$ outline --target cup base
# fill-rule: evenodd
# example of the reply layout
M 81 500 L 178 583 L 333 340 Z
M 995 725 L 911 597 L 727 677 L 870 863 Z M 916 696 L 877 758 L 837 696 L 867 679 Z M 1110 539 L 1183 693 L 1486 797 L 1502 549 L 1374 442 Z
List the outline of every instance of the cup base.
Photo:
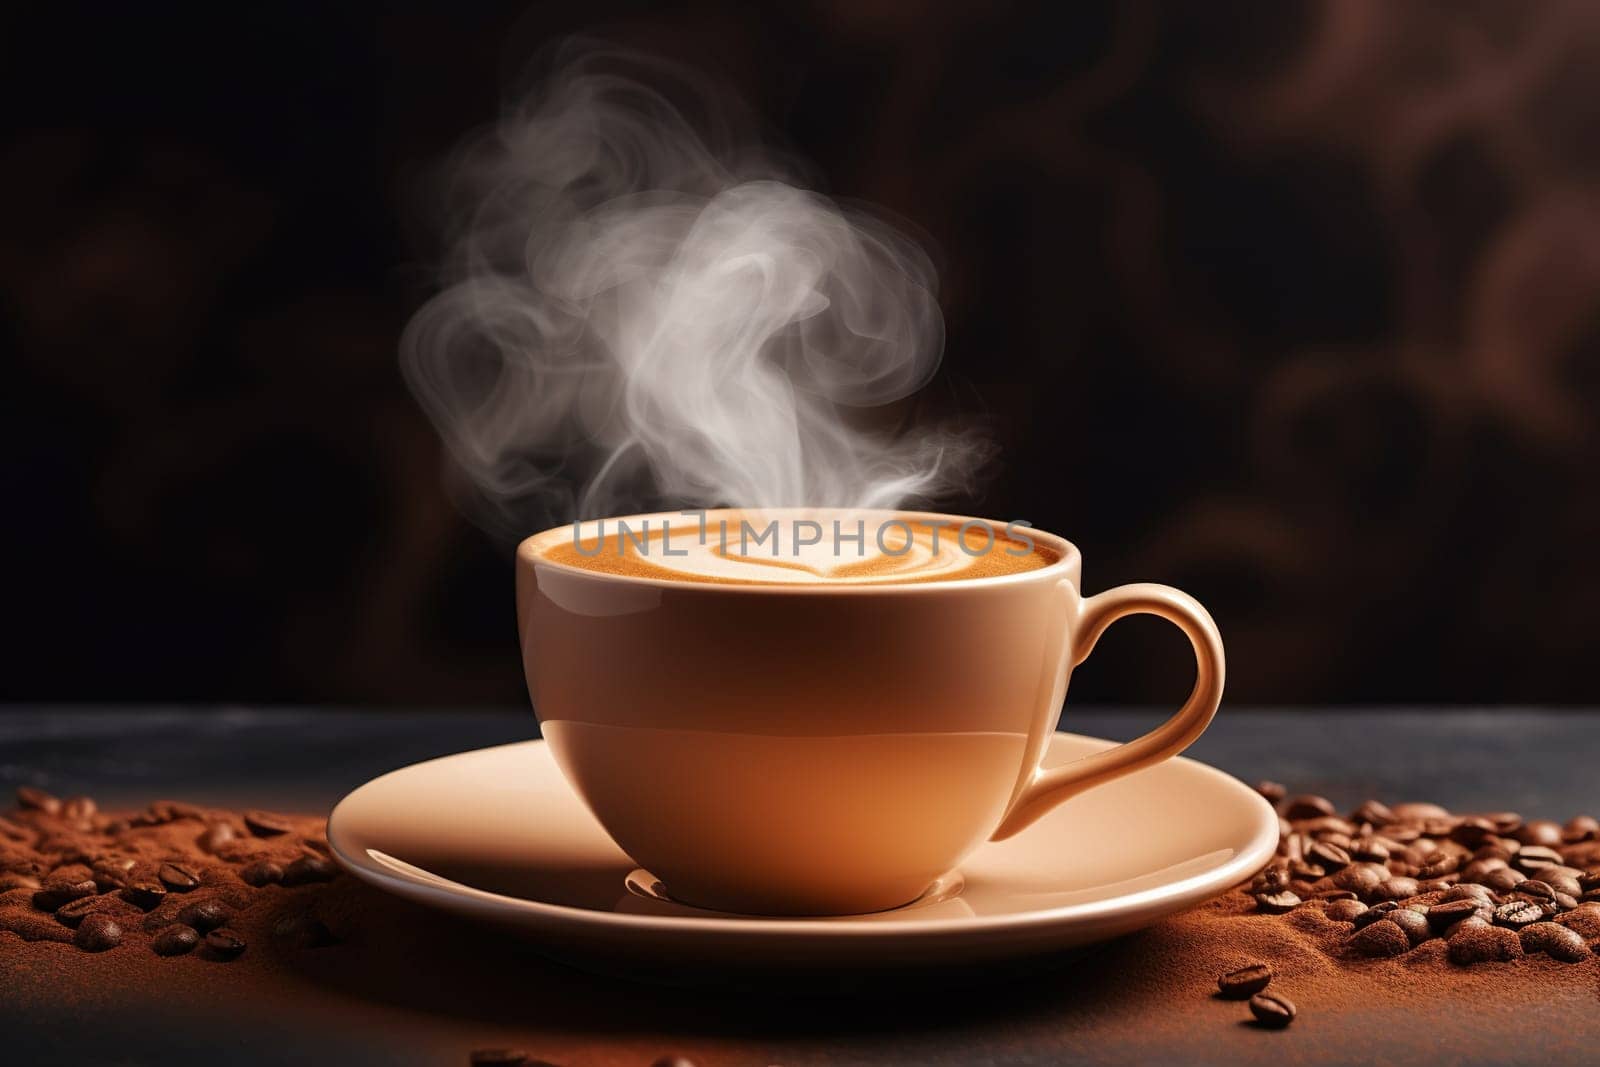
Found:
M 691 909 L 728 915 L 769 918 L 775 916 L 814 917 L 871 914 L 900 911 L 929 906 L 959 897 L 965 886 L 964 879 L 959 871 L 950 871 L 931 882 L 918 894 L 903 903 L 846 911 L 819 911 L 805 910 L 755 911 L 696 903 L 674 894 L 662 880 L 643 868 L 635 868 L 624 879 L 628 893 L 644 899 Z

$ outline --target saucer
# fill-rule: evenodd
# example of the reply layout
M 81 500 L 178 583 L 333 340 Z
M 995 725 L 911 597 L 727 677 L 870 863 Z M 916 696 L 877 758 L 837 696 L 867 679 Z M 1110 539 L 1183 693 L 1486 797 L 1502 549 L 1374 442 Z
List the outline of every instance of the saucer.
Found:
M 1009 841 L 986 844 L 916 901 L 891 911 L 859 916 L 778 919 L 713 912 L 679 904 L 615 845 L 564 780 L 545 742 L 532 740 L 438 758 L 385 774 L 348 794 L 331 813 L 326 833 L 336 859 L 356 877 L 412 901 L 521 930 L 549 954 L 598 963 L 644 961 L 655 967 L 706 966 L 785 968 L 949 966 L 1044 955 L 1124 934 L 1203 901 L 1248 878 L 1267 862 L 1278 844 L 1278 816 L 1255 791 L 1220 771 L 1180 756 L 1070 800 Z M 1043 762 L 1052 767 L 1114 746 L 1115 742 L 1056 733 Z

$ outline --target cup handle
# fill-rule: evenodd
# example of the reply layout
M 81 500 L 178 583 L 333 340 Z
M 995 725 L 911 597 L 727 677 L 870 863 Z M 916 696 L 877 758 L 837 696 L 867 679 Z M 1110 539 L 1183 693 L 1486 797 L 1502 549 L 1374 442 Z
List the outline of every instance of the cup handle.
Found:
M 1219 705 L 1224 685 L 1225 661 L 1221 638 L 1211 616 L 1199 602 L 1180 590 L 1159 584 L 1135 582 L 1077 601 L 1073 635 L 1073 668 L 1082 663 L 1111 623 L 1130 614 L 1154 614 L 1175 624 L 1189 637 L 1196 659 L 1197 677 L 1190 695 L 1178 712 L 1156 729 L 1128 743 L 1049 769 L 1035 769 L 1031 779 L 1018 795 L 990 840 L 1001 841 L 1023 830 L 1055 806 L 1087 790 L 1166 759 L 1183 751 L 1207 728 Z

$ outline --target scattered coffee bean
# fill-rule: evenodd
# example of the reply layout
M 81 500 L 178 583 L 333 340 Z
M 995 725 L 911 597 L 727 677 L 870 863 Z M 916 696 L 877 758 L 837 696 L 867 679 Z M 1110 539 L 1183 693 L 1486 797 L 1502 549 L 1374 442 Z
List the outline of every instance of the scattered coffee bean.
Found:
M 1271 914 L 1280 914 L 1291 910 L 1303 902 L 1295 892 L 1286 889 L 1273 892 L 1256 894 L 1255 898 L 1259 911 Z
M 225 928 L 212 930 L 205 936 L 204 943 L 208 951 L 216 957 L 223 960 L 231 960 L 241 955 L 246 949 L 246 942 L 232 931 Z
M 257 837 L 264 838 L 277 836 L 291 832 L 293 825 L 281 817 L 265 811 L 253 810 L 244 813 L 244 823 L 248 830 Z
M 1600 820 L 1588 815 L 1580 815 L 1574 817 L 1564 825 L 1562 835 L 1564 844 L 1572 844 L 1600 839 Z
M 1287 794 L 1286 787 L 1279 783 L 1270 781 L 1261 781 L 1256 786 L 1256 791 L 1270 803 L 1276 805 L 1285 799 Z
M 1376 828 L 1382 828 L 1394 822 L 1396 817 L 1391 809 L 1376 799 L 1368 799 L 1351 814 L 1351 822 L 1367 824 Z
M 1562 866 L 1562 855 L 1556 849 L 1540 845 L 1526 845 L 1513 856 L 1512 864 L 1519 870 L 1532 875 L 1544 868 Z
M 1543 909 L 1536 902 L 1517 900 L 1511 900 L 1496 908 L 1493 914 L 1493 922 L 1501 926 L 1517 928 L 1540 921 L 1545 917 Z
M 1353 921 L 1357 929 L 1381 920 L 1400 909 L 1401 905 L 1396 901 L 1390 901 L 1378 902 L 1356 917 Z
M 1251 883 L 1251 892 L 1256 893 L 1263 893 L 1274 892 L 1288 887 L 1290 878 L 1286 868 L 1279 866 L 1270 866 L 1257 874 Z
M 1268 964 L 1256 963 L 1222 974 L 1217 980 L 1221 996 L 1226 999 L 1245 999 L 1265 989 L 1273 977 L 1273 971 Z
M 1460 855 L 1452 853 L 1434 853 L 1428 857 L 1427 862 L 1417 868 L 1416 877 L 1421 880 L 1436 880 L 1455 873 L 1459 870 L 1463 859 Z
M 1271 993 L 1259 993 L 1252 997 L 1249 1004 L 1250 1009 L 1258 1024 L 1273 1029 L 1281 1029 L 1288 1026 L 1296 1017 L 1297 1009 L 1291 1001 L 1279 994 Z
M 1332 875 L 1334 884 L 1364 896 L 1389 877 L 1387 869 L 1381 863 L 1354 863 Z
M 157 955 L 168 957 L 186 954 L 198 946 L 201 940 L 199 932 L 190 926 L 175 924 L 162 929 L 152 938 L 151 947 Z
M 1368 910 L 1367 905 L 1357 900 L 1349 899 L 1334 901 L 1328 904 L 1324 912 L 1329 919 L 1342 922 L 1354 922 L 1364 913 Z
M 44 881 L 41 888 L 33 894 L 32 901 L 34 907 L 43 911 L 53 911 L 70 902 L 94 895 L 99 891 L 93 879 L 82 879 L 53 877 Z
M 1488 873 L 1481 881 L 1481 884 L 1498 893 L 1504 893 L 1509 891 L 1527 878 L 1522 873 L 1507 867 L 1503 867 Z
M 1353 860 L 1367 862 L 1382 862 L 1388 860 L 1391 854 L 1389 847 L 1380 838 L 1365 836 L 1356 839 L 1348 850 Z
M 122 899 L 146 911 L 152 910 L 164 900 L 167 894 L 167 888 L 159 882 L 139 882 L 125 887 L 119 892 Z
M 1447 809 L 1435 804 L 1424 802 L 1408 802 L 1394 805 L 1392 810 L 1397 820 L 1401 820 L 1422 822 L 1427 820 L 1451 818 L 1451 814 Z
M 189 903 L 178 911 L 176 917 L 178 922 L 190 927 L 203 934 L 223 926 L 229 917 L 230 909 L 217 900 L 206 900 Z
M 322 920 L 306 912 L 293 912 L 282 916 L 274 923 L 273 938 L 293 948 L 318 948 L 338 943 L 339 939 Z
M 71 927 L 76 927 L 88 916 L 105 905 L 104 898 L 97 895 L 91 895 L 78 898 L 55 909 L 54 916 L 61 924 Z
M 1448 954 L 1451 961 L 1460 964 L 1505 961 L 1520 958 L 1523 954 L 1520 939 L 1516 931 L 1469 919 L 1458 923 L 1448 940 Z
M 1525 846 L 1537 846 L 1556 847 L 1562 844 L 1562 826 L 1550 820 L 1531 820 L 1521 825 L 1513 834 L 1514 838 Z
M 171 863 L 163 863 L 158 870 L 157 875 L 158 879 L 169 891 L 182 893 L 191 891 L 200 885 L 200 879 L 196 874 L 187 868 Z
M 1354 932 L 1346 943 L 1359 954 L 1368 957 L 1392 957 L 1406 952 L 1412 945 L 1406 932 L 1393 921 L 1395 914 L 1366 925 Z
M 1485 887 L 1475 883 L 1461 883 L 1447 890 L 1443 899 L 1447 901 L 1453 901 L 1466 899 L 1475 901 L 1485 905 L 1491 905 L 1494 901 L 1492 892 Z
M 1524 953 L 1535 953 L 1542 952 L 1562 962 L 1579 962 L 1593 955 L 1584 939 L 1572 929 L 1552 922 L 1536 922 L 1521 929 L 1519 936 Z
M 1557 917 L 1555 921 L 1573 930 L 1589 941 L 1600 941 L 1600 904 L 1591 902 L 1580 904 L 1577 908 Z
M 1381 901 L 1397 901 L 1416 895 L 1420 889 L 1416 879 L 1408 877 L 1394 877 L 1378 884 L 1372 891 L 1370 895 Z
M 97 813 L 97 806 L 92 798 L 80 795 L 68 798 L 62 802 L 61 813 L 64 818 L 76 822 L 80 822 L 91 819 Z
M 331 860 L 315 855 L 304 855 L 289 863 L 284 869 L 282 883 L 287 886 L 292 886 L 330 881 L 337 874 L 338 868 Z
M 1480 817 L 1466 817 L 1456 824 L 1449 833 L 1449 839 L 1470 849 L 1475 849 L 1496 836 L 1498 832 L 1493 822 Z
M 676 1055 L 664 1055 L 651 1062 L 650 1067 L 700 1067 L 697 1062 L 687 1057 Z
M 49 815 L 59 814 L 61 810 L 61 800 L 46 791 L 30 786 L 22 785 L 17 787 L 15 793 L 18 805 L 22 809 L 42 812 Z
M 1469 898 L 1457 898 L 1430 906 L 1425 919 L 1433 930 L 1442 933 L 1461 920 L 1477 915 L 1488 916 L 1488 912 L 1484 902 Z
M 1557 891 L 1545 881 L 1530 878 L 1518 884 L 1515 888 L 1514 893 L 1517 897 L 1537 901 L 1553 901 Z
M 1387 921 L 1397 925 L 1406 935 L 1410 945 L 1414 946 L 1432 937 L 1432 929 L 1424 913 L 1409 907 L 1403 907 L 1388 916 Z
M 1343 848 L 1324 840 L 1320 840 L 1313 843 L 1308 850 L 1306 858 L 1312 863 L 1317 865 L 1326 872 L 1334 871 L 1349 865 L 1352 861 L 1350 854 Z
M 278 864 L 269 860 L 259 860 L 251 863 L 242 868 L 239 873 L 241 879 L 247 884 L 258 887 L 281 883 L 284 877 L 284 868 Z
M 83 918 L 78 925 L 73 938 L 73 944 L 84 951 L 95 952 L 104 951 L 115 947 L 121 942 L 123 934 L 122 926 L 105 914 L 92 914 Z
M 1313 819 L 1333 815 L 1336 810 L 1333 804 L 1324 797 L 1309 794 L 1296 796 L 1285 801 L 1283 809 L 1284 816 L 1293 821 Z
M 235 835 L 233 828 L 226 823 L 213 823 L 203 832 L 197 840 L 198 846 L 207 852 L 214 854 L 223 846 L 234 839 Z

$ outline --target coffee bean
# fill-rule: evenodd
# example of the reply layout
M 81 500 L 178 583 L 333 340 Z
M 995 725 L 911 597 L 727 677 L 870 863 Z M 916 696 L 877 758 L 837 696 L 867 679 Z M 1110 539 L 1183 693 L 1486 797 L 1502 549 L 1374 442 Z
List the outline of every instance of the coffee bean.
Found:
M 697 1061 L 678 1055 L 664 1055 L 651 1062 L 650 1067 L 699 1067 Z
M 1279 783 L 1270 781 L 1261 781 L 1255 787 L 1257 792 L 1271 804 L 1276 805 L 1285 799 L 1287 791 L 1285 786 Z
M 1429 857 L 1429 862 L 1418 867 L 1416 877 L 1425 880 L 1435 880 L 1457 873 L 1463 859 L 1460 855 L 1452 853 L 1436 853 Z
M 78 898 L 55 909 L 54 916 L 61 924 L 71 927 L 76 927 L 89 915 L 105 905 L 105 899 L 97 894 Z
M 1389 877 L 1388 869 L 1379 863 L 1355 863 L 1336 872 L 1332 877 L 1335 884 L 1341 888 L 1345 888 L 1364 896 Z
M 201 939 L 199 932 L 187 925 L 175 924 L 163 928 L 152 938 L 151 945 L 153 950 L 157 955 L 168 957 L 186 954 L 198 946 Z
M 1379 828 L 1386 826 L 1396 820 L 1393 811 L 1387 806 L 1375 799 L 1368 799 L 1351 813 L 1350 821 L 1360 824 L 1365 824 Z
M 79 899 L 95 895 L 99 889 L 92 879 L 84 879 L 52 877 L 44 881 L 41 888 L 32 895 L 33 906 L 40 910 L 52 912 L 66 904 Z
M 285 866 L 282 881 L 284 885 L 290 886 L 330 881 L 337 874 L 338 868 L 331 860 L 315 855 L 303 855 Z
M 169 891 L 182 893 L 191 891 L 200 885 L 200 880 L 197 874 L 187 868 L 171 863 L 163 863 L 159 868 L 157 874 L 158 879 Z
M 1600 889 L 1600 867 L 1584 871 L 1579 877 L 1579 887 L 1582 892 L 1588 892 L 1592 890 Z
M 1525 846 L 1535 846 L 1556 847 L 1562 844 L 1562 826 L 1550 820 L 1530 820 L 1518 828 L 1512 836 Z
M 1486 887 L 1498 893 L 1507 893 L 1527 878 L 1524 874 L 1513 869 L 1504 867 L 1490 872 L 1482 878 L 1481 883 Z
M 1581 903 L 1576 909 L 1556 917 L 1556 922 L 1573 930 L 1588 941 L 1600 941 L 1600 903 Z
M 1442 933 L 1461 920 L 1477 915 L 1487 917 L 1490 913 L 1482 901 L 1466 898 L 1460 898 L 1439 903 L 1430 907 L 1426 915 L 1426 922 L 1436 931 Z
M 1563 865 L 1558 867 L 1548 867 L 1540 869 L 1536 875 L 1538 879 L 1545 882 L 1558 891 L 1576 895 L 1582 892 L 1580 879 L 1583 872 L 1574 868 Z
M 1474 883 L 1463 883 L 1452 887 L 1445 892 L 1444 901 L 1472 900 L 1484 905 L 1492 905 L 1494 901 L 1492 892 L 1485 887 Z
M 1515 887 L 1514 894 L 1518 897 L 1540 902 L 1547 901 L 1553 901 L 1556 893 L 1555 889 L 1546 882 L 1530 878 L 1520 883 Z
M 1285 889 L 1273 892 L 1256 894 L 1255 897 L 1259 911 L 1271 914 L 1280 914 L 1291 910 L 1303 902 L 1301 898 L 1293 891 Z
M 1419 890 L 1417 879 L 1406 877 L 1395 877 L 1382 882 L 1372 890 L 1371 895 L 1379 900 L 1401 900 L 1416 895 Z
M 1556 849 L 1540 845 L 1525 845 L 1513 856 L 1512 865 L 1527 874 L 1533 874 L 1544 868 L 1563 866 L 1563 858 Z
M 218 959 L 229 960 L 236 958 L 246 950 L 246 942 L 232 931 L 225 928 L 212 930 L 205 936 L 204 943 L 208 951 Z
M 1516 931 L 1481 923 L 1468 919 L 1456 924 L 1448 940 L 1448 954 L 1451 961 L 1460 964 L 1473 964 L 1483 962 L 1499 962 L 1520 958 L 1523 954 L 1520 939 Z
M 1355 901 L 1360 898 L 1352 891 L 1331 887 L 1331 884 L 1325 887 L 1320 882 L 1315 890 L 1315 898 L 1325 902 L 1348 901 Z
M 123 931 L 120 925 L 106 914 L 96 914 L 86 915 L 78 925 L 73 938 L 73 944 L 84 951 L 95 952 L 104 951 L 117 946 L 121 942 Z
M 177 922 L 193 928 L 203 934 L 223 926 L 229 917 L 230 909 L 219 901 L 213 900 L 206 900 L 188 903 L 176 913 Z
M 212 823 L 197 839 L 198 846 L 207 852 L 214 854 L 223 846 L 234 839 L 235 835 L 233 828 L 226 823 Z
M 1245 999 L 1263 990 L 1270 982 L 1273 976 L 1272 968 L 1268 964 L 1256 963 L 1222 974 L 1217 980 L 1221 996 L 1226 999 Z
M 1333 815 L 1336 810 L 1333 804 L 1324 797 L 1313 795 L 1299 795 L 1284 801 L 1283 814 L 1292 821 L 1313 819 Z
M 1349 850 L 1352 859 L 1359 861 L 1383 862 L 1389 858 L 1391 854 L 1389 847 L 1379 838 L 1368 836 L 1356 838 Z
M 1552 922 L 1536 922 L 1521 929 L 1519 934 L 1523 950 L 1527 953 L 1543 952 L 1555 959 L 1565 962 L 1577 962 L 1589 958 L 1592 954 L 1584 939 L 1572 929 Z
M 1360 955 L 1370 957 L 1390 957 L 1402 954 L 1411 947 L 1411 941 L 1406 932 L 1392 920 L 1398 916 L 1398 912 L 1364 926 L 1353 933 L 1346 943 Z
M 18 805 L 21 809 L 41 812 L 48 815 L 58 815 L 61 810 L 61 800 L 44 790 L 25 785 L 21 785 L 16 788 L 15 794 Z
M 1324 914 L 1331 920 L 1343 922 L 1353 922 L 1360 916 L 1368 910 L 1367 905 L 1357 900 L 1350 899 L 1331 901 L 1324 910 Z
M 167 895 L 167 888 L 159 882 L 139 882 L 123 888 L 119 895 L 126 901 L 146 911 L 150 911 L 159 905 Z
M 1343 848 L 1327 841 L 1319 840 L 1311 845 L 1306 857 L 1310 862 L 1319 866 L 1325 871 L 1333 871 L 1349 865 L 1352 861 L 1350 854 Z
M 1399 902 L 1390 900 L 1382 902 L 1372 906 L 1352 920 L 1358 929 L 1381 920 L 1401 908 Z
M 1496 908 L 1493 914 L 1493 921 L 1498 925 L 1514 928 L 1518 928 L 1541 920 L 1545 917 L 1543 909 L 1536 903 L 1530 901 L 1512 900 L 1505 903 Z
M 339 938 L 320 919 L 306 912 L 291 912 L 280 917 L 275 923 L 272 931 L 274 939 L 292 947 L 301 948 L 318 948 L 338 943 Z
M 244 823 L 251 833 L 260 838 L 274 837 L 291 832 L 293 825 L 281 817 L 269 812 L 257 810 L 244 812 Z
M 269 860 L 257 860 L 244 867 L 239 873 L 240 878 L 247 884 L 258 887 L 280 883 L 284 876 L 284 869 L 278 864 Z
M 1431 926 L 1423 913 L 1409 908 L 1402 908 L 1389 915 L 1387 921 L 1396 925 L 1405 933 L 1410 945 L 1418 945 L 1432 936 Z
M 1449 833 L 1449 840 L 1475 850 L 1488 840 L 1498 835 L 1494 824 L 1488 820 L 1480 817 L 1466 817 L 1456 824 Z
M 1252 1014 L 1259 1025 L 1274 1029 L 1281 1029 L 1288 1026 L 1297 1015 L 1297 1009 L 1291 1001 L 1279 994 L 1271 993 L 1258 993 L 1251 998 L 1249 1005 Z
M 1572 818 L 1564 825 L 1562 835 L 1564 844 L 1572 844 L 1600 839 L 1600 820 L 1588 815 L 1580 815 Z
M 1419 821 L 1434 819 L 1448 819 L 1452 817 L 1449 811 L 1435 804 L 1423 802 L 1410 802 L 1395 805 L 1392 811 L 1397 820 L 1406 820 Z

